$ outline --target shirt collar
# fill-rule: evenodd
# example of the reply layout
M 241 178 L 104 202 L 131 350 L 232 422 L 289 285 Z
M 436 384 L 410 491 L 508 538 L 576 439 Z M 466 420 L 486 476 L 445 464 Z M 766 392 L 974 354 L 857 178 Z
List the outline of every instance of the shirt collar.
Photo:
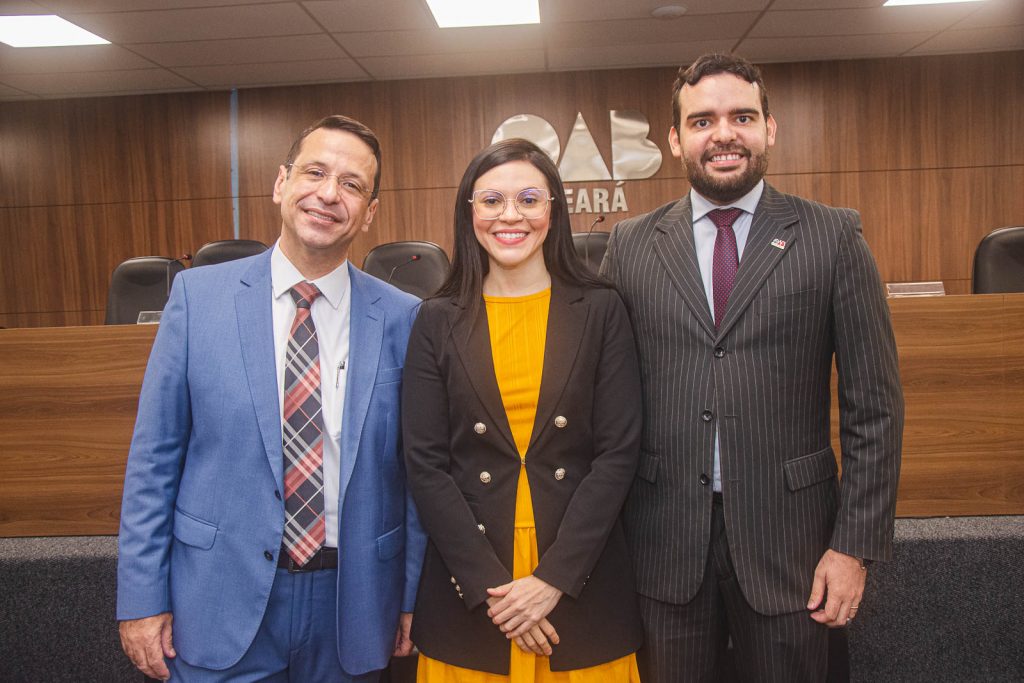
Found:
M 754 213 L 762 195 L 764 187 L 764 182 L 762 178 L 749 192 L 739 199 L 724 206 L 714 204 L 691 188 L 690 195 L 692 211 L 692 219 L 694 223 L 702 218 L 715 209 L 724 209 L 732 207 L 738 208 L 749 214 Z
M 278 243 L 275 243 L 271 257 L 272 292 L 275 299 L 288 294 L 292 287 L 298 283 L 304 281 L 304 277 L 281 250 Z M 350 277 L 347 259 L 329 273 L 311 282 L 320 290 L 322 296 L 333 308 L 337 309 L 341 303 L 350 283 Z

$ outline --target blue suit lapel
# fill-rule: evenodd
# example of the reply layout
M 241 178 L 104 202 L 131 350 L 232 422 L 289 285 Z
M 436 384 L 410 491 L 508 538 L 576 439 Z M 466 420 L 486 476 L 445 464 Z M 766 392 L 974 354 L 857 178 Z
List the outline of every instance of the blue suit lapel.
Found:
M 235 302 L 239 339 L 249 388 L 262 438 L 269 463 L 279 487 L 283 487 L 283 473 L 281 421 L 273 330 L 270 257 L 272 250 L 267 250 L 242 277 L 242 287 L 236 295 Z
M 385 312 L 376 304 L 380 297 L 367 291 L 363 282 L 368 277 L 349 263 L 351 292 L 350 334 L 348 373 L 342 423 L 340 476 L 339 481 L 339 501 L 343 501 L 347 487 L 352 475 L 359 449 L 359 437 L 362 432 L 375 382 L 382 348 L 385 317 Z

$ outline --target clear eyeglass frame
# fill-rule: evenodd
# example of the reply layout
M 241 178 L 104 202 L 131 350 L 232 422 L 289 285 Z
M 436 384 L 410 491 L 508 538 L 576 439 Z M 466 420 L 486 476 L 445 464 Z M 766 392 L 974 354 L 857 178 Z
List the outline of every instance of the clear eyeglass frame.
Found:
M 528 220 L 540 218 L 545 215 L 551 202 L 556 200 L 548 191 L 537 188 L 525 188 L 515 195 L 513 199 L 513 206 L 521 217 Z M 483 220 L 495 220 L 505 213 L 508 205 L 509 198 L 501 192 L 496 190 L 483 189 L 475 191 L 468 201 L 471 205 L 476 216 Z
M 332 174 L 327 172 L 315 165 L 300 167 L 294 164 L 287 164 L 286 168 L 293 170 L 297 174 L 299 182 L 311 188 L 320 188 L 329 178 L 333 178 L 339 192 L 357 199 L 367 199 L 372 192 L 365 189 L 359 181 L 346 174 Z

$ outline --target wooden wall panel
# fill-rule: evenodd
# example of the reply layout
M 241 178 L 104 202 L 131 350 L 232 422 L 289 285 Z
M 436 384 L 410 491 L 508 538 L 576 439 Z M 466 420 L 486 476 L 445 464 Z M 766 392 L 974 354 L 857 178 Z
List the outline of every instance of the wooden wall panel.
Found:
M 229 97 L 227 93 L 190 93 L 110 98 L 88 98 L 40 102 L 11 102 L 0 105 L 0 129 L 4 138 L 0 158 L 0 207 L 71 205 L 118 202 L 198 199 L 230 196 Z
M 862 211 L 866 235 L 886 281 L 943 280 L 949 293 L 968 293 L 974 247 L 985 233 L 1000 226 L 1024 224 L 1024 88 L 1024 51 L 986 54 L 765 65 L 764 70 L 780 134 L 772 155 L 770 180 L 784 190 Z M 0 325 L 91 321 L 104 300 L 109 272 L 120 259 L 152 252 L 178 255 L 207 241 L 231 236 L 229 95 L 225 93 L 190 93 L 152 96 L 0 103 Z M 671 157 L 665 137 L 671 122 L 670 89 L 676 73 L 672 67 L 251 89 L 239 91 L 240 235 L 272 243 L 279 231 L 279 216 L 270 199 L 273 180 L 296 133 L 325 114 L 340 112 L 359 118 L 378 132 L 384 149 L 382 206 L 372 230 L 355 241 L 351 259 L 357 264 L 374 245 L 398 239 L 427 239 L 449 247 L 454 191 L 466 165 L 504 119 L 519 112 L 540 115 L 555 127 L 564 148 L 577 113 L 582 113 L 607 164 L 611 163 L 609 109 L 638 109 L 646 115 L 664 160 L 653 178 L 625 182 L 629 213 L 610 215 L 600 229 L 608 229 L 620 218 L 649 210 L 682 195 L 688 189 L 679 162 Z M 68 281 L 44 294 L 22 283 L 44 281 L 58 273 Z M 595 213 L 573 214 L 574 230 L 587 230 Z M 102 215 L 117 221 L 117 228 L 90 234 Z M 613 183 L 573 184 L 573 190 L 613 187 Z M 145 202 L 169 202 L 158 209 L 127 208 Z M 79 240 L 52 247 L 71 233 Z
M 230 198 L 172 202 L 152 202 L 26 207 L 0 209 L 0 242 L 7 247 L 0 252 L 0 283 L 3 305 L 0 314 L 31 314 L 45 316 L 36 320 L 49 321 L 46 315 L 93 311 L 104 312 L 110 275 L 117 264 L 129 257 L 147 255 L 178 255 L 193 251 L 206 242 L 231 237 L 232 219 Z
M 0 274 L 0 326 L 102 323 L 111 270 L 125 258 L 146 255 L 182 255 L 213 239 L 231 238 L 234 230 L 231 212 L 229 95 L 225 93 L 193 93 L 148 96 L 3 103 L 0 107 Z

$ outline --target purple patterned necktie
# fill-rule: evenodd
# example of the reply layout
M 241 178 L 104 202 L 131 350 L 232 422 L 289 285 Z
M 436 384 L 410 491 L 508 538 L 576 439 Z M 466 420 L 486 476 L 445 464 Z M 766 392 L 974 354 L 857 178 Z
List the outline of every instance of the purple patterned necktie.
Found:
M 312 302 L 322 293 L 309 282 L 300 282 L 292 288 L 291 294 L 296 303 L 296 312 L 287 345 L 284 388 L 283 439 L 285 494 L 285 526 L 283 545 L 296 564 L 302 567 L 325 544 L 325 528 L 323 458 L 323 423 L 318 340 L 311 312 Z
M 718 328 L 725 316 L 729 297 L 733 288 L 738 267 L 738 251 L 736 239 L 732 226 L 743 210 L 738 208 L 712 210 L 707 215 L 718 229 L 713 252 L 712 281 L 715 326 Z

